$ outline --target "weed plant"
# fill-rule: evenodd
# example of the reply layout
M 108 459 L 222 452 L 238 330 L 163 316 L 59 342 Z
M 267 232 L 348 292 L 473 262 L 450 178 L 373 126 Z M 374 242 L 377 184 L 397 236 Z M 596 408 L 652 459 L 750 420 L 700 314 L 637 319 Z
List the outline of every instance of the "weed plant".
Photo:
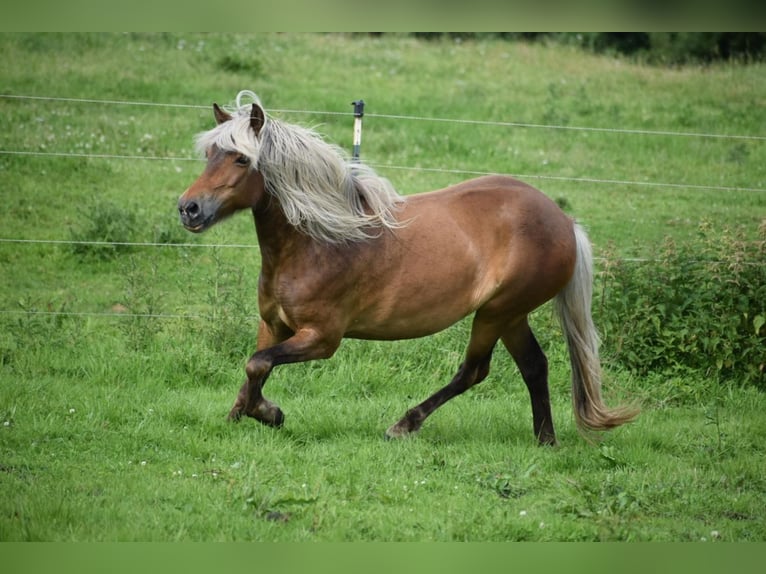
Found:
M 756 385 L 766 391 L 766 219 L 759 227 L 755 240 L 749 231 L 741 228 L 719 228 L 709 221 L 700 223 L 697 241 L 680 243 L 668 238 L 650 260 L 638 263 L 623 261 L 605 265 L 602 275 L 602 300 L 597 317 L 606 335 L 607 348 L 613 360 L 641 375 L 656 371 L 695 372 Z
M 70 234 L 72 242 L 70 246 L 73 253 L 77 256 L 99 260 L 108 260 L 113 259 L 120 254 L 128 252 L 131 248 L 130 243 L 135 241 L 139 227 L 137 215 L 134 211 L 104 200 L 95 202 L 86 208 L 87 215 L 84 225 L 80 228 L 71 230 Z

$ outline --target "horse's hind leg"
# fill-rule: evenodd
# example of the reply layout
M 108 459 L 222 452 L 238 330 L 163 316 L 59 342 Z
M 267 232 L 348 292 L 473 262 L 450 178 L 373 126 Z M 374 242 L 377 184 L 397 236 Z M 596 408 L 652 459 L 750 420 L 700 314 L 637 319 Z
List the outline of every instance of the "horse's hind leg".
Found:
M 540 444 L 556 445 L 556 439 L 552 419 L 548 385 L 548 367 L 547 358 L 538 343 L 526 319 L 516 324 L 501 337 L 506 348 L 515 360 L 530 394 L 533 416 L 533 428 Z
M 397 438 L 419 430 L 426 418 L 442 405 L 451 399 L 484 380 L 488 374 L 493 349 L 499 337 L 497 329 L 491 324 L 482 322 L 478 314 L 474 320 L 469 344 L 464 361 L 450 383 L 410 410 L 395 424 L 386 431 L 386 437 L 391 438 Z

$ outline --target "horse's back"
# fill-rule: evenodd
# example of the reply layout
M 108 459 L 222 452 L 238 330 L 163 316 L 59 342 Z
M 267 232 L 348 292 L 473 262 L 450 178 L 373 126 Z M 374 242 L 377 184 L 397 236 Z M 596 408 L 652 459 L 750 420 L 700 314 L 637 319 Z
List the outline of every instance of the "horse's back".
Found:
M 470 223 L 483 218 L 487 224 L 496 221 L 500 224 L 504 218 L 509 224 L 528 216 L 544 218 L 550 223 L 571 227 L 571 221 L 552 200 L 539 190 L 524 182 L 507 176 L 497 175 L 489 175 L 465 181 L 436 191 L 407 196 L 406 201 L 414 209 L 439 209 L 451 211 L 451 216 Z
M 531 267 L 527 260 L 537 261 L 537 267 L 549 261 L 555 266 L 565 266 L 575 253 L 574 227 L 572 219 L 564 213 L 556 203 L 539 190 L 521 181 L 505 176 L 496 175 L 476 178 L 436 191 L 408 197 L 402 219 L 410 219 L 411 225 L 402 229 L 402 236 L 411 236 L 422 241 L 427 240 L 433 243 L 455 243 L 455 248 L 474 250 L 481 259 L 498 259 L 497 264 L 508 268 L 508 272 L 515 272 L 515 266 Z
M 478 262 L 477 275 L 474 279 L 477 304 L 483 304 L 501 290 L 509 298 L 523 298 L 527 306 L 536 306 L 552 297 L 568 282 L 573 270 L 576 256 L 573 220 L 563 212 L 557 204 L 543 193 L 527 183 L 505 176 L 496 175 L 472 179 L 438 191 L 413 197 L 414 206 L 421 214 L 430 213 L 431 236 L 432 241 L 448 241 L 457 239 L 456 249 L 465 249 Z

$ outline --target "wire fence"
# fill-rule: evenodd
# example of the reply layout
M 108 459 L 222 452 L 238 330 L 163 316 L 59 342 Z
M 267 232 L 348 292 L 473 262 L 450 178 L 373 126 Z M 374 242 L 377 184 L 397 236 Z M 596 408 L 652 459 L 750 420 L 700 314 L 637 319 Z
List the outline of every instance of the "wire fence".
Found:
M 766 136 L 747 134 L 731 134 L 634 129 L 511 122 L 467 119 L 368 113 L 366 117 L 408 121 L 454 123 L 470 125 L 509 128 L 564 130 L 584 132 L 598 132 L 623 135 L 738 140 L 766 141 Z M 626 185 L 673 189 L 685 189 L 730 192 L 766 192 L 766 188 L 670 182 L 619 180 L 588 177 L 577 177 L 537 174 L 503 173 L 517 178 L 603 185 Z M 162 161 L 184 162 L 201 160 L 194 157 L 83 153 L 0 149 L 0 155 L 6 155 L 116 160 Z M 52 101 L 87 104 L 194 109 L 206 109 L 210 106 L 153 102 L 23 95 L 0 94 L 0 98 L 22 101 Z M 370 166 L 379 169 L 402 170 L 429 173 L 442 173 L 471 176 L 493 175 L 497 172 L 437 167 L 405 166 L 366 161 Z M 286 109 L 272 109 L 272 113 L 354 116 L 352 112 Z
M 455 118 L 440 118 L 436 117 L 373 113 L 366 113 L 365 117 L 397 120 L 454 123 L 485 126 L 564 130 L 588 132 L 601 132 L 618 134 L 726 139 L 766 141 L 766 136 L 746 134 L 730 134 L 695 132 L 683 132 L 668 130 L 654 130 L 564 125 L 482 120 Z M 37 100 L 95 104 L 192 109 L 208 110 L 209 106 L 205 105 L 98 99 L 75 98 L 44 96 L 0 94 L 0 98 L 22 100 Z M 353 112 L 288 109 L 270 109 L 275 113 L 303 114 L 312 115 L 337 115 L 353 117 Z
M 39 239 L 0 238 L 0 243 L 38 244 L 61 245 L 75 245 L 101 247 L 150 247 L 173 248 L 247 248 L 251 249 L 258 246 L 255 243 L 251 244 L 232 244 L 182 243 L 142 242 L 112 241 L 81 240 Z
M 754 188 L 738 186 L 707 185 L 648 181 L 621 180 L 536 174 L 522 174 L 505 172 L 501 175 L 506 175 L 520 179 L 532 179 L 605 185 L 626 185 L 661 188 L 701 190 L 731 192 L 766 192 L 766 188 Z M 19 150 L 0 150 L 0 155 L 34 156 L 91 159 L 132 160 L 171 161 L 202 161 L 197 158 L 173 156 L 156 156 L 62 152 L 33 151 Z M 416 166 L 403 166 L 367 161 L 368 166 L 379 169 L 403 170 L 430 173 L 442 173 L 469 176 L 498 175 L 498 172 L 448 168 L 431 168 Z
M 490 127 L 595 132 L 628 136 L 690 138 L 743 141 L 766 141 L 765 135 L 691 132 L 563 125 L 504 121 L 496 121 L 373 113 L 367 113 L 366 117 L 399 121 L 438 122 Z M 604 185 L 627 185 L 659 188 L 758 193 L 766 192 L 765 188 L 752 187 L 606 179 L 535 174 L 506 174 L 521 179 L 535 179 Z M 0 237 L 0 244 L 37 245 L 73 245 L 105 247 L 168 248 L 215 248 L 254 249 L 256 244 L 229 244 L 95 241 L 56 239 L 39 239 Z M 0 149 L 0 155 L 13 156 L 139 161 L 170 161 L 175 162 L 202 161 L 195 157 L 118 154 Z M 117 318 L 203 320 L 215 317 L 201 314 L 104 312 L 51 311 L 28 309 L 0 309 L 0 315 L 21 315 Z M 78 98 L 9 94 L 0 94 L 0 99 L 20 101 L 44 101 L 107 106 L 128 106 L 207 110 L 210 106 L 202 105 L 86 98 Z M 472 176 L 491 175 L 497 172 L 435 167 L 405 166 L 373 162 L 366 162 L 377 170 L 405 170 L 430 173 L 442 173 Z M 289 114 L 354 116 L 352 112 L 286 109 L 271 109 L 270 113 Z M 627 257 L 612 258 L 594 257 L 598 261 L 607 263 L 624 262 L 639 264 L 655 262 L 655 258 Z
M 32 309 L 4 309 L 0 311 L 0 315 L 44 316 L 53 317 L 85 317 L 108 318 L 130 318 L 153 319 L 171 319 L 212 320 L 216 318 L 212 315 L 192 314 L 156 313 L 109 312 L 86 312 L 64 311 L 48 311 Z

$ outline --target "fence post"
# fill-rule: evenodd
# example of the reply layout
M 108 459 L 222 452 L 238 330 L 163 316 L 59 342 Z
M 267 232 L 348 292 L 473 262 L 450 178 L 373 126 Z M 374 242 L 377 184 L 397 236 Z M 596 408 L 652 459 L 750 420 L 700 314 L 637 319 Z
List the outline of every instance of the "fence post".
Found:
M 351 103 L 354 107 L 354 121 L 353 144 L 353 151 L 352 160 L 359 163 L 361 143 L 362 123 L 362 118 L 364 114 L 364 100 L 356 100 Z

